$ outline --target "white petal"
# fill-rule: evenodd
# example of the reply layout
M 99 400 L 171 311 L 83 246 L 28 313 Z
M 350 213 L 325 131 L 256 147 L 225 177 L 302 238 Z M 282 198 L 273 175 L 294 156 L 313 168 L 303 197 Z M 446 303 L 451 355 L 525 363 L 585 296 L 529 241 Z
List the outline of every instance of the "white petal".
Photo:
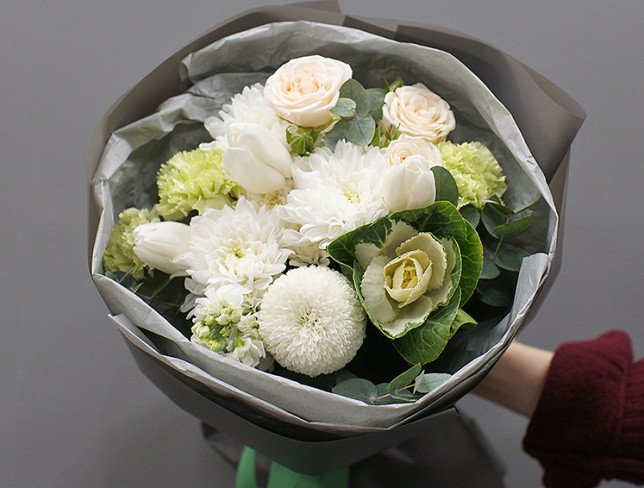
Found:
M 270 166 L 281 173 L 284 177 L 291 177 L 291 171 L 292 159 L 289 152 L 279 140 L 266 128 L 258 124 L 248 123 L 244 124 L 238 123 L 231 123 L 228 129 L 228 134 L 229 144 L 234 146 L 243 148 L 249 151 L 260 161 Z
M 379 323 L 390 322 L 396 318 L 397 312 L 390 302 L 384 287 L 384 266 L 388 263 L 389 259 L 385 256 L 378 256 L 371 261 L 364 273 L 360 286 L 365 304 L 370 316 Z
M 265 194 L 281 189 L 286 183 L 285 177 L 278 171 L 269 166 L 258 161 L 249 151 L 243 149 L 230 147 L 223 153 L 223 163 L 227 171 L 234 180 L 247 190 L 253 193 Z

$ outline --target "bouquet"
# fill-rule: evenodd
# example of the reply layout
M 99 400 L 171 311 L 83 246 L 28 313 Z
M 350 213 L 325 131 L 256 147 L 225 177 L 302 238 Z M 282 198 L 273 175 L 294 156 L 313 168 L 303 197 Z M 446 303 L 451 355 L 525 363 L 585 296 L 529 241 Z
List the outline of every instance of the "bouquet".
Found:
M 558 218 L 549 188 L 510 114 L 481 81 L 453 56 L 433 48 L 397 42 L 358 30 L 311 22 L 268 23 L 221 39 L 183 57 L 180 72 L 187 90 L 164 101 L 156 111 L 115 131 L 108 140 L 92 184 L 101 214 L 92 259 L 93 277 L 124 337 L 183 383 L 222 407 L 222 418 L 232 412 L 272 432 L 314 440 L 354 437 L 365 458 L 419 420 L 446 408 L 471 388 L 517 331 L 550 268 L 555 248 Z M 360 445 L 360 433 L 394 433 L 389 441 Z M 186 409 L 198 408 L 183 398 L 184 389 L 168 394 Z
M 528 245 L 517 239 L 534 225 L 539 194 L 517 210 L 507 207 L 502 199 L 507 187 L 504 171 L 491 150 L 479 141 L 456 142 L 449 139 L 458 125 L 448 102 L 422 83 L 407 84 L 399 77 L 381 87 L 363 87 L 345 62 L 315 54 L 288 60 L 262 83 L 245 86 L 203 123 L 214 140 L 201 143 L 197 149 L 175 153 L 157 172 L 158 202 L 151 208 L 124 209 L 110 235 L 102 262 L 107 276 L 129 288 L 162 313 L 181 331 L 188 331 L 191 342 L 244 365 L 307 381 L 327 374 L 316 386 L 330 384 L 332 392 L 373 404 L 415 401 L 451 377 L 445 372 L 423 373 L 461 328 L 471 328 L 510 304 L 522 258 L 529 255 Z

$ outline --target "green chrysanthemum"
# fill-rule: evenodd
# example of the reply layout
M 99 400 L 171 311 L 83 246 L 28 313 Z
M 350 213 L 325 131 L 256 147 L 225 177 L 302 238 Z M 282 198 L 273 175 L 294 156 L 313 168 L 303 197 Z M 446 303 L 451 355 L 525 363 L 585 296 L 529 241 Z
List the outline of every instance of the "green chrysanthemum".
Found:
M 231 203 L 238 189 L 237 185 L 227 174 L 222 163 L 222 154 L 220 150 L 195 149 L 197 150 L 179 152 L 160 167 L 157 177 L 157 183 L 160 202 L 155 206 L 158 213 L 166 220 L 183 220 L 192 210 L 196 210 L 201 214 L 208 208 L 220 209 L 224 206 Z
M 458 207 L 471 204 L 478 208 L 482 208 L 485 201 L 494 196 L 501 197 L 507 188 L 501 166 L 488 148 L 480 142 L 472 142 L 457 144 L 447 141 L 438 144 L 445 167 L 450 171 L 456 182 L 459 193 Z
M 152 268 L 139 259 L 133 251 L 134 243 L 133 233 L 135 228 L 142 224 L 159 221 L 156 211 L 147 209 L 128 208 L 120 213 L 119 218 L 119 223 L 112 229 L 103 258 L 104 270 L 107 272 L 121 272 L 128 273 L 134 278 L 138 280 L 144 277 L 145 272 L 152 273 Z

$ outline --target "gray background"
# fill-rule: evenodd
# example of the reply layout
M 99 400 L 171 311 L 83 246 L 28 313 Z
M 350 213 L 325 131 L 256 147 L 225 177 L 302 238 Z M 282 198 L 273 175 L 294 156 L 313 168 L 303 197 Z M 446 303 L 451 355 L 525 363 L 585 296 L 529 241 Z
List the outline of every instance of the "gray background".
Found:
M 233 471 L 214 456 L 200 438 L 197 422 L 172 404 L 138 372 L 121 339 L 105 318 L 107 311 L 91 283 L 86 266 L 87 146 L 94 124 L 113 101 L 169 55 L 215 23 L 248 8 L 280 1 L 240 0 L 220 2 L 204 0 L 68 0 L 4 2 L 0 6 L 0 221 L 1 225 L 0 434 L 0 487 L 162 487 L 167 486 L 232 487 Z M 538 2 L 503 0 L 445 2 L 358 0 L 340 2 L 345 13 L 409 19 L 446 26 L 484 39 L 532 66 L 572 95 L 588 111 L 588 118 L 574 146 L 569 182 L 563 268 L 543 308 L 521 337 L 528 344 L 551 348 L 564 341 L 592 337 L 605 330 L 620 327 L 631 333 L 637 357 L 644 353 L 644 335 L 641 324 L 643 211 L 644 43 L 644 3 L 640 0 L 542 0 Z M 508 487 L 540 486 L 540 468 L 520 447 L 527 420 L 471 396 L 460 402 L 463 409 L 476 418 L 508 468 Z M 615 481 L 601 486 L 628 486 Z

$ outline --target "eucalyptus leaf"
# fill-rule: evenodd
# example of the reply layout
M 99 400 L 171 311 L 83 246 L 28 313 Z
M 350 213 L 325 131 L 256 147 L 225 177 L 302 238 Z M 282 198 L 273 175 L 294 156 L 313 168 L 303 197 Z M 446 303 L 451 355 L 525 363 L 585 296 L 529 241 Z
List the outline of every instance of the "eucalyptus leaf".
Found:
M 368 115 L 362 117 L 358 112 L 357 116 L 352 119 L 348 120 L 348 124 L 344 133 L 346 140 L 357 145 L 368 145 L 374 137 L 376 126 L 374 119 Z
M 447 201 L 455 205 L 457 204 L 459 196 L 457 185 L 450 171 L 441 166 L 432 166 L 431 170 L 434 176 L 436 192 L 435 201 Z
M 349 379 L 356 378 L 356 375 L 348 370 L 343 368 L 335 372 L 335 377 L 337 385 L 338 384 Z
M 422 369 L 420 364 L 416 364 L 393 379 L 387 386 L 387 395 L 394 400 L 397 400 L 405 402 L 415 402 L 418 398 L 409 390 L 414 386 L 415 378 L 420 374 Z
M 333 150 L 339 141 L 346 138 L 345 134 L 350 124 L 349 120 L 342 119 L 337 122 L 330 131 L 324 134 L 324 142 L 326 146 Z
M 356 102 L 349 98 L 339 98 L 335 106 L 331 111 L 334 114 L 342 118 L 352 118 L 356 113 Z
M 370 88 L 366 90 L 369 97 L 370 107 L 369 115 L 377 122 L 382 119 L 382 109 L 384 104 L 385 92 L 382 88 Z
M 468 204 L 460 208 L 459 210 L 461 214 L 470 224 L 473 228 L 477 227 L 480 221 L 481 217 L 481 213 L 479 209 L 472 205 Z
M 513 219 L 504 224 L 499 225 L 494 229 L 497 236 L 509 238 L 517 236 L 531 228 L 537 220 L 534 212 L 526 211 L 526 215 L 520 218 Z
M 507 215 L 512 215 L 516 212 L 514 210 L 504 205 L 501 201 L 499 197 L 495 196 L 485 202 L 485 206 L 489 205 L 495 209 Z
M 413 385 L 415 379 L 421 372 L 422 368 L 421 364 L 415 364 L 410 368 L 397 376 L 388 384 L 388 391 L 398 391 L 402 390 L 409 389 L 410 385 Z
M 380 383 L 376 385 L 377 391 L 376 395 L 372 403 L 377 405 L 384 404 L 398 403 L 392 399 L 389 394 L 388 383 Z
M 516 209 L 513 211 L 518 214 L 528 209 L 529 209 L 535 205 L 539 202 L 541 198 L 541 194 L 538 193 L 530 199 L 527 203 Z
M 490 249 L 487 245 L 484 245 L 484 254 L 483 267 L 481 272 L 480 279 L 484 279 L 486 280 L 493 279 L 499 276 L 500 270 L 497 266 L 494 261 L 494 250 Z
M 378 395 L 378 389 L 375 384 L 368 380 L 360 378 L 350 378 L 338 384 L 332 388 L 332 392 L 339 395 L 359 400 L 371 404 Z
M 425 394 L 436 389 L 450 379 L 452 375 L 445 373 L 426 373 L 418 376 L 415 380 L 414 393 L 418 393 Z
M 518 247 L 508 243 L 503 242 L 496 253 L 495 262 L 496 265 L 501 268 L 510 271 L 519 271 L 523 259 L 531 254 L 530 253 Z
M 497 239 L 501 237 L 495 232 L 497 227 L 506 223 L 509 215 L 500 210 L 498 206 L 490 202 L 489 202 L 484 206 L 481 218 L 485 228 L 491 236 Z
M 340 98 L 347 98 L 353 100 L 356 105 L 355 109 L 358 117 L 363 117 L 368 116 L 370 109 L 370 100 L 369 95 L 363 86 L 355 79 L 349 79 L 340 87 L 339 94 Z M 369 142 L 373 136 L 373 133 L 370 139 L 365 144 Z
M 394 340 L 393 344 L 396 349 L 409 364 L 426 364 L 438 358 L 444 349 L 451 336 L 451 326 L 457 314 L 460 300 L 460 292 L 456 292 L 448 304 L 432 313 L 424 324 L 412 330 L 399 339 Z
M 510 293 L 505 288 L 502 283 L 498 280 L 483 280 L 479 282 L 476 290 L 480 300 L 487 305 L 494 307 L 506 307 L 511 303 L 512 297 Z

